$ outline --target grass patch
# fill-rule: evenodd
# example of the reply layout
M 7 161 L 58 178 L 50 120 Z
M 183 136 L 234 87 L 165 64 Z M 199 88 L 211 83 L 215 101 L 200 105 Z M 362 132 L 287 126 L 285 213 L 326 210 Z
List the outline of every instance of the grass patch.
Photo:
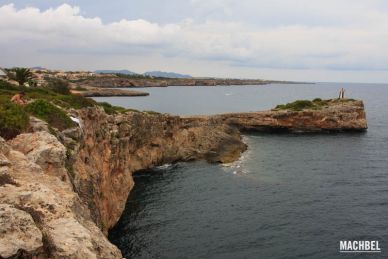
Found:
M 142 112 L 150 115 L 160 115 L 161 113 L 154 111 L 153 111 L 146 110 Z
M 315 98 L 313 101 L 307 100 L 299 100 L 289 103 L 281 105 L 277 105 L 275 109 L 280 110 L 284 110 L 301 111 L 307 109 L 316 109 L 314 110 L 320 109 L 325 106 L 328 105 L 329 101 L 330 100 L 323 100 L 319 98 Z
M 57 97 L 56 99 L 60 104 L 62 101 L 62 105 L 58 104 L 61 106 L 65 108 L 72 108 L 79 109 L 88 107 L 92 107 L 98 105 L 98 103 L 92 99 L 78 95 L 73 95 L 69 94 L 71 95 L 62 95 Z
M 24 109 L 29 113 L 49 123 L 53 127 L 58 128 L 56 129 L 62 130 L 76 126 L 76 125 L 70 118 L 66 113 L 66 112 L 45 100 L 40 99 L 28 104 Z
M 60 82 L 58 87 L 29 87 L 13 85 L 5 81 L 0 80 L 0 136 L 6 139 L 10 139 L 21 133 L 26 132 L 29 126 L 29 114 L 48 122 L 50 128 L 56 128 L 60 131 L 71 127 L 76 126 L 67 114 L 65 110 L 70 108 L 79 109 L 89 107 L 99 106 L 103 107 L 106 113 L 111 114 L 123 113 L 128 111 L 139 112 L 133 109 L 126 109 L 122 107 L 114 106 L 108 103 L 98 103 L 92 99 L 78 95 L 68 94 L 67 90 L 63 90 Z M 33 101 L 24 107 L 10 102 L 11 96 L 24 91 L 26 100 Z M 145 113 L 153 114 L 157 114 L 151 111 Z
M 64 95 L 69 95 L 70 93 L 69 83 L 67 81 L 59 79 L 50 79 L 48 82 L 47 87 L 53 91 L 53 92 Z
M 114 106 L 106 102 L 101 102 L 97 104 L 102 107 L 103 107 L 104 111 L 108 114 L 113 114 L 122 113 L 127 111 L 127 109 L 118 106 Z
M 104 108 L 104 111 L 108 114 L 113 114 L 129 112 L 141 112 L 135 109 L 128 109 L 118 106 L 114 106 L 109 103 L 105 102 L 99 102 L 98 105 Z
M 70 94 L 67 90 L 66 83 L 57 83 L 48 87 L 35 87 L 33 88 L 21 86 L 15 86 L 4 81 L 0 81 L 0 96 L 7 97 L 8 100 L 14 95 L 20 92 L 24 92 L 26 94 L 24 98 L 32 100 L 40 99 L 55 103 L 55 104 L 64 108 L 73 108 L 78 109 L 88 107 L 96 106 L 97 102 L 90 98 L 85 97 L 78 95 L 74 95 Z
M 11 139 L 28 129 L 29 123 L 29 117 L 22 107 L 11 102 L 7 99 L 2 97 L 0 100 L 0 136 L 6 139 Z
M 76 87 L 72 90 L 81 91 L 87 91 L 87 89 L 83 87 L 79 86 Z
M 11 84 L 5 81 L 0 79 L 0 89 L 3 90 L 17 90 L 18 87 Z

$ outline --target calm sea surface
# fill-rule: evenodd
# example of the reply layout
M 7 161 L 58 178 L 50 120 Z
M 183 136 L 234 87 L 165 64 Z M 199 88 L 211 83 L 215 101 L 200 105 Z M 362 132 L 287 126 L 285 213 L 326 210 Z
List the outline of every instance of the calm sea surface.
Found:
M 243 136 L 249 148 L 240 160 L 229 167 L 202 162 L 184 163 L 159 168 L 136 176 L 136 186 L 129 196 L 126 209 L 119 223 L 110 233 L 109 239 L 117 245 L 128 258 L 363 258 L 388 257 L 388 85 L 319 83 L 311 85 L 279 85 L 253 86 L 145 88 L 151 95 L 147 97 L 124 97 L 94 98 L 100 101 L 107 101 L 113 104 L 143 110 L 152 110 L 177 114 L 211 114 L 225 112 L 250 111 L 268 109 L 276 105 L 297 99 L 328 98 L 336 97 L 339 88 L 345 87 L 347 98 L 362 98 L 365 102 L 369 128 L 368 133 L 323 135 L 290 135 L 256 134 Z M 379 240 L 382 254 L 339 254 L 339 240 Z

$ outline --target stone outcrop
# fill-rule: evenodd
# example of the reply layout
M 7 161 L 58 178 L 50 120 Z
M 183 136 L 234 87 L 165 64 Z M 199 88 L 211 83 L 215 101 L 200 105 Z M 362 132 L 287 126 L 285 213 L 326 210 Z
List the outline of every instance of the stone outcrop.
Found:
M 116 224 L 124 208 L 127 197 L 133 185 L 132 173 L 159 165 L 181 161 L 187 161 L 203 159 L 213 162 L 230 162 L 238 159 L 241 153 L 246 149 L 246 145 L 242 142 L 238 131 L 226 125 L 210 126 L 194 126 L 175 116 L 132 112 L 113 116 L 108 115 L 100 109 L 93 108 L 79 111 L 78 116 L 82 119 L 83 131 L 83 137 L 74 157 L 73 165 L 74 175 L 73 183 L 77 192 L 88 204 L 94 220 L 98 225 L 105 232 Z
M 68 111 L 80 120 L 80 126 L 60 132 L 54 130 L 56 137 L 49 133 L 49 127 L 35 117 L 31 119 L 31 129 L 33 133 L 22 134 L 7 142 L 0 138 L 0 257 L 71 258 L 121 258 L 121 252 L 107 240 L 104 234 L 116 224 L 124 208 L 127 197 L 134 184 L 131 173 L 167 163 L 202 159 L 212 162 L 228 163 L 236 160 L 246 148 L 240 137 L 239 130 L 306 132 L 365 130 L 367 126 L 363 104 L 359 101 L 338 102 L 334 101 L 319 109 L 295 111 L 277 109 L 263 112 L 222 114 L 213 116 L 180 117 L 163 114 L 132 112 L 122 114 L 108 115 L 99 107 Z
M 72 258 L 121 258 L 121 252 L 105 238 L 106 233 L 118 220 L 124 208 L 128 194 L 133 186 L 132 172 L 171 162 L 205 159 L 211 162 L 229 162 L 237 159 L 246 147 L 242 142 L 238 131 L 226 125 L 220 125 L 215 127 L 205 126 L 193 126 L 174 116 L 133 112 L 119 115 L 107 115 L 102 108 L 89 108 L 71 112 L 78 117 L 82 126 L 57 133 L 56 137 L 47 132 L 45 127 L 37 127 L 43 123 L 36 119 L 31 119 L 34 124 L 31 128 L 38 132 L 22 134 L 7 142 L 0 138 L 0 220 L 1 231 L 0 240 L 0 257 Z M 65 147 L 58 139 L 65 143 Z
M 89 209 L 83 203 L 78 194 L 74 192 L 70 183 L 62 180 L 50 171 L 54 168 L 47 165 L 52 164 L 58 170 L 62 169 L 63 163 L 58 161 L 63 159 L 61 150 L 65 149 L 60 142 L 47 132 L 27 134 L 20 135 L 8 144 L 0 137 L 0 154 L 8 159 L 9 163 L 3 164 L 0 168 L 0 258 L 6 258 L 10 257 L 18 258 L 120 258 L 121 254 L 117 248 L 111 244 L 92 220 Z M 30 150 L 28 146 L 35 147 L 36 151 Z M 47 140 L 47 146 L 43 145 Z
M 15 255 L 20 256 L 24 253 L 36 256 L 43 252 L 43 248 L 42 233 L 36 225 L 31 215 L 23 210 L 19 209 L 7 204 L 0 204 L 0 227 L 1 231 L 0 236 L 0 256 L 7 258 Z
M 299 111 L 276 109 L 261 112 L 233 113 L 210 116 L 200 116 L 186 117 L 186 121 L 199 125 L 221 125 L 225 124 L 233 126 L 237 128 L 241 131 L 249 131 L 274 132 L 279 133 L 283 132 L 300 133 L 334 132 L 357 131 L 363 131 L 367 129 L 367 121 L 363 102 L 358 100 L 347 100 L 345 101 L 331 100 L 328 104 L 318 109 L 306 109 Z
M 130 90 L 114 89 L 98 88 L 92 87 L 88 87 L 83 91 L 71 90 L 72 93 L 86 97 L 101 97 L 122 96 L 130 96 L 134 97 L 143 96 L 148 96 L 149 94 L 150 93 L 139 91 Z

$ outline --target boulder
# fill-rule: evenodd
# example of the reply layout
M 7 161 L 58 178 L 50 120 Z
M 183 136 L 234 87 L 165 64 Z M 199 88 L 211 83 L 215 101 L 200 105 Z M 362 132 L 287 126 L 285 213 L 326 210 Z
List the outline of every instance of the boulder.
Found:
M 23 255 L 36 256 L 42 255 L 43 251 L 43 247 L 42 234 L 40 230 L 36 225 L 31 215 L 28 213 L 11 205 L 5 204 L 0 204 L 0 257 L 3 258 L 23 256 Z

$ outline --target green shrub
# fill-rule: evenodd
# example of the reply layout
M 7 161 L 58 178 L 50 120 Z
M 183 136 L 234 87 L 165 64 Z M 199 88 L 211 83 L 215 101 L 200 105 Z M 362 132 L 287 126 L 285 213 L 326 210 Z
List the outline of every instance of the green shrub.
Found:
M 290 103 L 279 105 L 277 105 L 275 109 L 283 110 L 287 110 L 300 111 L 306 109 L 313 109 L 315 110 L 320 109 L 324 106 L 328 105 L 330 101 L 331 100 L 323 100 L 320 98 L 316 98 L 312 101 L 306 100 L 298 100 Z
M 17 90 L 17 87 L 3 80 L 0 80 L 0 89 L 5 90 Z
M 139 113 L 140 111 L 136 109 L 129 108 L 124 111 L 128 112 L 132 112 Z
M 291 103 L 287 103 L 286 105 L 279 105 L 275 107 L 278 109 L 286 109 L 290 110 L 299 111 L 304 110 L 302 109 L 312 108 L 315 106 L 314 103 L 308 100 L 298 100 Z
M 6 98 L 0 98 L 0 136 L 6 139 L 10 139 L 13 138 L 27 129 L 29 124 L 29 117 L 22 107 L 13 103 L 9 101 L 8 97 Z
M 117 106 L 114 106 L 106 102 L 101 102 L 97 104 L 102 107 L 103 107 L 104 111 L 108 114 L 113 114 L 125 112 L 126 110 L 125 108 Z
M 74 90 L 79 91 L 87 91 L 87 89 L 80 86 L 78 86 L 74 88 Z
M 150 115 L 160 115 L 160 113 L 155 111 L 146 110 L 142 112 Z
M 66 81 L 59 79 L 50 79 L 47 85 L 48 88 L 57 93 L 64 95 L 69 95 L 70 93 L 69 83 Z
M 25 107 L 26 111 L 39 118 L 49 123 L 53 127 L 58 128 L 56 129 L 63 130 L 75 126 L 75 124 L 65 112 L 61 109 L 57 107 L 45 100 L 39 99 L 29 104 Z
M 78 95 L 64 95 L 56 97 L 56 100 L 59 101 L 63 102 L 65 108 L 72 108 L 79 109 L 83 108 L 90 107 L 97 105 L 97 102 L 90 98 L 85 97 Z
M 321 108 L 319 107 L 325 106 L 329 104 L 330 100 L 323 100 L 319 98 L 315 98 L 313 101 L 313 102 L 316 107 L 317 108 Z

